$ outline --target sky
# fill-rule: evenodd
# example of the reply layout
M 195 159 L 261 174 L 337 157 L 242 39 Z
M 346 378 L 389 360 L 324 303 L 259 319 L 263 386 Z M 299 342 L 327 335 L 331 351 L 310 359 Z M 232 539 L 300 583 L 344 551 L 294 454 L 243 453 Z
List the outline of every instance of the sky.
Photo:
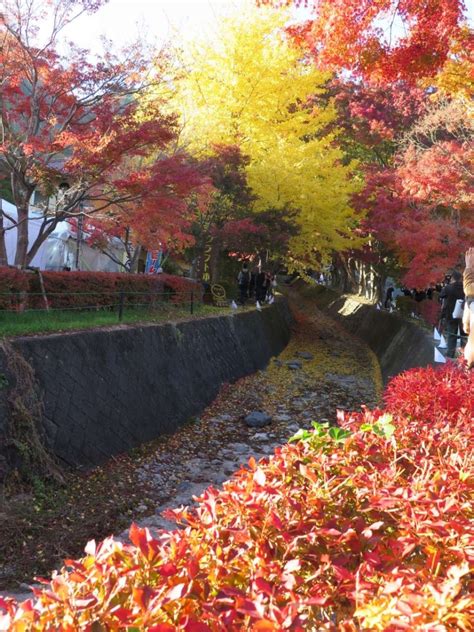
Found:
M 70 25 L 64 35 L 77 44 L 94 52 L 100 52 L 100 35 L 107 35 L 118 47 L 136 39 L 137 35 L 144 38 L 150 43 L 162 44 L 172 40 L 176 41 L 190 39 L 207 31 L 212 32 L 214 26 L 223 15 L 234 12 L 248 0 L 111 0 L 95 14 L 82 16 Z M 471 25 L 474 21 L 474 0 L 465 0 Z M 305 18 L 304 9 L 297 12 L 297 16 Z
M 238 6 L 243 4 L 241 0 L 111 0 L 94 15 L 85 15 L 75 20 L 64 35 L 79 45 L 93 50 L 97 47 L 101 35 L 105 35 L 111 39 L 119 46 L 129 41 L 135 40 L 138 35 L 150 42 L 165 43 L 177 37 L 192 38 L 210 27 L 223 15 L 236 10 Z

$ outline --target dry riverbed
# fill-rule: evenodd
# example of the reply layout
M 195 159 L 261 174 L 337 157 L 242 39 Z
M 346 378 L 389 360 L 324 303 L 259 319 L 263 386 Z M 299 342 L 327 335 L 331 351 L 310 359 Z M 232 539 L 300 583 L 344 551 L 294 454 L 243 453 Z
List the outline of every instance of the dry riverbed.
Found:
M 270 455 L 276 446 L 287 441 L 300 427 L 309 427 L 312 421 L 336 423 L 336 409 L 357 410 L 361 404 L 375 405 L 380 395 L 381 377 L 375 357 L 363 343 L 347 336 L 340 326 L 320 312 L 307 300 L 303 300 L 295 294 L 289 296 L 295 319 L 292 338 L 284 353 L 271 361 L 267 369 L 222 387 L 219 396 L 197 419 L 192 420 L 173 435 L 163 437 L 127 455 L 111 460 L 108 464 L 89 473 L 69 475 L 66 486 L 61 488 L 38 481 L 33 492 L 29 491 L 12 498 L 3 510 L 0 540 L 0 590 L 19 593 L 25 591 L 36 575 L 46 576 L 67 557 L 80 557 L 88 539 L 100 539 L 112 533 L 125 539 L 128 525 L 133 521 L 153 529 L 172 526 L 160 515 L 164 508 L 193 503 L 193 496 L 198 495 L 210 484 L 219 485 L 252 456 L 258 458 Z M 273 419 L 263 428 L 249 428 L 244 419 L 251 411 L 264 411 Z

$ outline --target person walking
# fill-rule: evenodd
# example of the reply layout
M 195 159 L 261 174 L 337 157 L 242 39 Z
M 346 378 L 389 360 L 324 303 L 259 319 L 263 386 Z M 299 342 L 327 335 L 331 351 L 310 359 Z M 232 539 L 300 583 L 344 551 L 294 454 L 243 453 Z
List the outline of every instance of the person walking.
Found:
M 463 328 L 468 337 L 464 350 L 464 355 L 468 368 L 474 368 L 474 246 L 467 250 L 465 257 L 466 266 L 464 271 L 463 280 L 463 287 L 465 295 L 465 303 L 463 315 Z
M 387 288 L 384 305 L 385 309 L 390 309 L 390 307 L 393 307 L 392 302 L 393 300 L 394 288 L 395 287 L 391 286 Z
M 240 297 L 239 299 L 241 304 L 244 305 L 249 295 L 249 290 L 251 275 L 247 264 L 244 263 L 241 270 L 238 275 L 237 279 L 239 290 Z
M 266 290 L 265 299 L 267 302 L 270 301 L 273 295 L 273 280 L 274 276 L 270 272 L 266 272 L 266 276 L 265 287 Z
M 260 302 L 260 303 L 264 302 L 266 294 L 267 289 L 266 284 L 267 286 L 267 276 L 265 272 L 260 269 L 257 272 L 255 279 L 255 295 L 256 301 Z
M 444 322 L 444 330 L 446 334 L 447 342 L 447 357 L 451 358 L 455 357 L 456 344 L 458 336 L 458 328 L 460 331 L 460 336 L 464 335 L 462 324 L 462 318 L 453 318 L 453 312 L 458 299 L 464 299 L 464 294 L 462 280 L 462 276 L 460 272 L 456 270 L 452 273 L 449 284 L 444 287 L 439 295 L 443 302 L 442 313 L 442 318 Z

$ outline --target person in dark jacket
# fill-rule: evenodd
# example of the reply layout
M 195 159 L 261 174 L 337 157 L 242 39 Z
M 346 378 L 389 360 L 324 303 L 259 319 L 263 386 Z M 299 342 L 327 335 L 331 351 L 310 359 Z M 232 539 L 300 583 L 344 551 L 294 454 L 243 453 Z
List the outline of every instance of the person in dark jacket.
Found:
M 389 310 L 392 305 L 393 298 L 394 288 L 395 287 L 391 286 L 387 289 L 385 298 L 384 307 Z
M 421 302 L 426 299 L 426 292 L 423 290 L 416 288 L 418 289 L 414 290 L 413 298 L 414 298 L 416 302 Z
M 267 280 L 266 273 L 260 269 L 257 272 L 255 279 L 255 295 L 256 301 L 259 301 L 260 303 L 264 302 L 266 294 L 267 288 L 266 283 L 267 285 Z
M 444 323 L 444 330 L 446 334 L 447 342 L 447 356 L 454 359 L 459 327 L 461 336 L 464 337 L 464 332 L 462 328 L 462 318 L 453 318 L 453 311 L 456 305 L 458 299 L 464 299 L 464 293 L 461 273 L 455 269 L 451 276 L 450 283 L 443 288 L 440 294 L 440 298 L 443 302 L 442 312 L 442 316 Z
M 240 304 L 244 305 L 249 296 L 249 290 L 251 277 L 250 272 L 246 263 L 244 263 L 241 270 L 238 275 L 237 282 L 238 282 L 240 297 Z
M 464 355 L 468 368 L 474 368 L 474 247 L 470 247 L 465 254 L 466 266 L 463 277 L 463 281 L 465 296 L 465 305 L 463 319 L 463 325 L 464 329 L 469 336 L 464 351 Z

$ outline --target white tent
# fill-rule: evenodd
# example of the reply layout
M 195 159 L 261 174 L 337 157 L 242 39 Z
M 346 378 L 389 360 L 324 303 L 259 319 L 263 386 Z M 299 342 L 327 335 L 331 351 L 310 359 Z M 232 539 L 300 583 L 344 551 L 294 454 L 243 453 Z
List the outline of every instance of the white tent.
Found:
M 54 231 L 41 246 L 31 263 L 31 267 L 37 267 L 43 270 L 63 270 L 66 266 L 74 271 L 75 267 L 77 244 L 77 234 L 68 222 L 59 222 Z M 83 271 L 96 271 L 119 272 L 123 269 L 110 258 L 97 249 L 89 247 L 83 240 L 80 246 L 79 269 Z M 34 241 L 39 233 L 43 217 L 41 212 L 30 209 L 28 233 L 30 246 Z M 15 227 L 5 231 L 8 263 L 13 264 L 16 249 L 17 231 Z M 9 216 L 16 219 L 17 215 L 17 209 L 13 204 L 1 199 L 1 208 Z M 113 239 L 109 250 L 113 250 L 113 254 L 119 259 L 123 259 L 124 249 L 119 240 Z M 12 223 L 4 214 L 4 227 L 8 228 Z

